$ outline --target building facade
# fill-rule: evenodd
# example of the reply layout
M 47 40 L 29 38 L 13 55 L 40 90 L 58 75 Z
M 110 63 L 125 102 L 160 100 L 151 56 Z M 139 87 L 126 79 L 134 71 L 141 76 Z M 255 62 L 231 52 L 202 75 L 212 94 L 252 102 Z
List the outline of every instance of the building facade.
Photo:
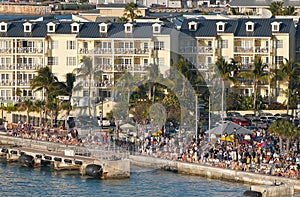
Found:
M 243 71 L 251 71 L 253 60 L 259 56 L 268 66 L 269 70 L 276 69 L 285 58 L 298 60 L 295 52 L 299 53 L 299 42 L 296 36 L 296 28 L 292 19 L 279 19 L 275 18 L 259 19 L 220 19 L 216 20 L 208 19 L 191 18 L 169 22 L 117 23 L 59 21 L 55 20 L 29 21 L 0 21 L 0 97 L 3 102 L 17 102 L 27 98 L 33 99 L 43 98 L 43 93 L 33 92 L 30 88 L 30 80 L 36 75 L 36 71 L 42 67 L 49 66 L 60 81 L 65 81 L 66 74 L 72 72 L 81 65 L 81 60 L 87 57 L 91 57 L 95 71 L 101 71 L 101 75 L 91 81 L 84 81 L 82 91 L 74 93 L 73 104 L 87 106 L 87 89 L 91 87 L 94 104 L 112 100 L 112 88 L 117 80 L 124 72 L 143 73 L 151 64 L 155 63 L 159 65 L 160 72 L 166 76 L 171 65 L 180 56 L 185 57 L 189 62 L 193 63 L 198 70 L 209 82 L 210 72 L 218 58 L 222 57 L 230 63 L 231 57 L 240 64 Z M 286 82 L 277 87 L 269 83 L 259 83 L 260 94 L 282 102 L 286 99 L 281 90 L 286 89 Z M 240 78 L 239 92 L 243 95 L 252 95 L 254 86 L 252 81 Z M 99 115 L 99 111 L 95 111 L 93 115 Z

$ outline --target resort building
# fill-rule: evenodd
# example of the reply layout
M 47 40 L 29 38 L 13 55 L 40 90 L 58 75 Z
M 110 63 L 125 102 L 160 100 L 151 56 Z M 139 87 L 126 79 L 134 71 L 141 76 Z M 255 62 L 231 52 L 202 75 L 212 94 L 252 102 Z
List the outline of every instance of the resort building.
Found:
M 181 55 L 195 66 L 204 77 L 208 78 L 212 68 L 218 58 L 223 57 L 226 61 L 230 62 L 232 58 L 240 64 L 243 71 L 251 71 L 253 60 L 260 56 L 263 62 L 269 65 L 268 70 L 276 69 L 285 58 L 299 60 L 296 56 L 299 52 L 300 40 L 296 38 L 296 28 L 292 19 L 267 18 L 263 19 L 220 19 L 184 18 L 182 19 L 173 19 L 169 22 L 117 23 L 60 21 L 56 20 L 36 20 L 6 21 L 0 22 L 0 97 L 3 103 L 14 103 L 22 100 L 27 97 L 33 99 L 42 98 L 43 94 L 30 91 L 30 80 L 36 75 L 36 71 L 42 67 L 49 66 L 60 81 L 65 81 L 66 74 L 81 66 L 81 60 L 85 57 L 91 57 L 95 72 L 100 71 L 101 75 L 91 81 L 84 81 L 83 90 L 74 94 L 72 104 L 82 106 L 87 105 L 88 88 L 92 88 L 93 103 L 97 104 L 112 100 L 112 89 L 116 80 L 126 71 L 134 74 L 144 72 L 149 65 L 155 63 L 159 65 L 160 72 L 166 76 L 170 67 Z M 282 82 L 279 86 L 269 83 L 259 83 L 260 94 L 266 98 L 282 102 L 287 98 L 281 92 L 288 87 Z M 251 95 L 253 91 L 253 82 L 239 77 L 240 85 L 237 90 L 243 95 Z M 93 112 L 96 117 L 102 111 L 98 109 Z

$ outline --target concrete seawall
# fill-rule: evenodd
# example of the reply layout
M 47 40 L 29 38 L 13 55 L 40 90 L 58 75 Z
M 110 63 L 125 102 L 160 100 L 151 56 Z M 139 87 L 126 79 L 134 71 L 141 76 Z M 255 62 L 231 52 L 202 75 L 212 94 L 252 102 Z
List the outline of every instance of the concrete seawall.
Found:
M 233 170 L 220 168 L 209 166 L 184 162 L 167 160 L 163 159 L 143 156 L 137 156 L 131 155 L 130 158 L 131 164 L 145 167 L 150 168 L 168 170 L 176 171 L 179 173 L 185 174 L 196 175 L 214 179 L 226 180 L 230 181 L 250 184 L 265 185 L 271 185 L 275 182 L 279 183 L 280 182 L 294 186 L 295 191 L 300 191 L 300 180 L 281 177 L 264 175 Z

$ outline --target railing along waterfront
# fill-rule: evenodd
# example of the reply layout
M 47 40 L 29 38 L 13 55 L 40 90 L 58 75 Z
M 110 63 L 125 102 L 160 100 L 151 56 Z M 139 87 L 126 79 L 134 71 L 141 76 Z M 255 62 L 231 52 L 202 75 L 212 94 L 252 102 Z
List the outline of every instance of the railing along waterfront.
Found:
M 40 140 L 23 138 L 21 137 L 17 137 L 2 135 L 4 137 L 9 141 L 13 142 L 15 146 L 16 145 L 22 147 L 26 147 L 35 149 L 40 150 L 47 150 L 51 152 L 57 153 L 64 154 L 65 151 L 72 151 L 74 154 L 74 156 L 83 156 L 92 158 L 98 160 L 115 160 L 128 159 L 129 157 L 129 152 L 125 150 L 113 145 L 113 143 L 109 143 L 101 146 L 99 145 L 89 145 L 83 146 L 66 144 L 62 143 L 45 141 Z

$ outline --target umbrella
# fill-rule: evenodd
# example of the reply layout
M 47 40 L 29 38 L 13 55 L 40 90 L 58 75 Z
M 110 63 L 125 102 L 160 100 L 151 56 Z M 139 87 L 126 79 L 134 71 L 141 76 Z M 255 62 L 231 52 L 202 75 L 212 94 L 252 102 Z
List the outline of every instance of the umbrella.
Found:
M 236 129 L 236 134 L 253 134 L 254 132 L 239 125 L 232 122 L 227 122 L 205 132 L 209 134 L 221 135 L 225 134 L 225 133 L 229 135 L 234 133 L 234 129 Z
M 120 126 L 121 129 L 125 129 L 134 130 L 137 128 L 135 126 L 128 123 L 125 124 Z
M 220 138 L 221 141 L 225 141 L 232 142 L 233 144 L 234 140 L 232 137 L 228 136 L 224 137 L 226 136 L 224 136 Z

